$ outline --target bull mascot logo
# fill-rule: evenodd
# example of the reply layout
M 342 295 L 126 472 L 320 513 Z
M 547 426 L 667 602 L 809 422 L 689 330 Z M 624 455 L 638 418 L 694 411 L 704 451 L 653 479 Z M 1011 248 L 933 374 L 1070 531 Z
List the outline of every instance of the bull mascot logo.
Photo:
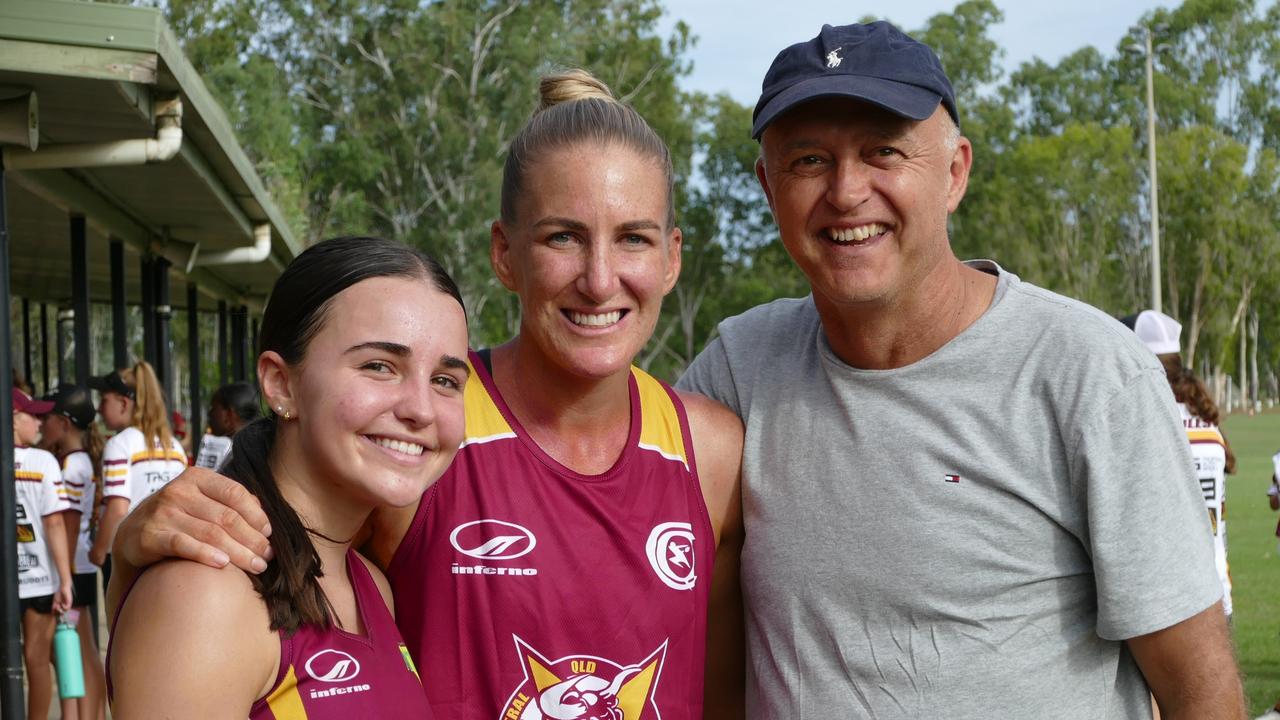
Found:
M 659 715 L 652 703 L 667 645 L 666 641 L 646 658 L 635 664 L 623 666 L 603 658 L 575 654 L 551 662 L 519 638 L 514 637 L 525 676 L 524 680 L 503 709 L 501 720 L 658 720 Z

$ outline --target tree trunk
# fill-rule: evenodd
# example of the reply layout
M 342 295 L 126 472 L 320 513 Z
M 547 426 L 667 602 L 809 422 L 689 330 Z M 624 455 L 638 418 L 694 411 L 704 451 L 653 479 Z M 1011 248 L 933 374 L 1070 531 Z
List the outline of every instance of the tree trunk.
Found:
M 1247 320 L 1240 325 L 1240 352 L 1237 367 L 1240 378 L 1240 410 L 1247 411 L 1251 408 L 1250 395 L 1250 388 L 1248 370 L 1248 324 Z M 1248 311 L 1246 306 L 1243 314 L 1247 316 Z
M 1250 319 L 1250 331 L 1253 339 L 1251 358 L 1252 386 L 1254 393 L 1254 401 L 1251 405 L 1250 410 L 1251 414 L 1261 409 L 1261 398 L 1262 394 L 1259 383 L 1258 361 L 1259 331 L 1259 318 L 1256 308 L 1251 314 Z
M 1201 312 L 1204 286 L 1207 280 L 1210 267 L 1208 245 L 1201 243 L 1200 248 L 1201 259 L 1200 271 L 1197 275 L 1192 296 L 1192 302 L 1186 347 L 1186 351 L 1183 355 L 1188 364 L 1189 369 L 1193 368 L 1194 357 L 1198 342 L 1198 338 L 1201 328 Z

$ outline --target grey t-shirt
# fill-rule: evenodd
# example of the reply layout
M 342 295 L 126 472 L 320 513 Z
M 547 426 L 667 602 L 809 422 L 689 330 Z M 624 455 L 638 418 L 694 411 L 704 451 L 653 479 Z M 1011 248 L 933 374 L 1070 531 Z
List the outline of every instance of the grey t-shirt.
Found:
M 1210 533 L 1187 445 L 1167 382 L 1157 361 L 1124 326 L 1091 307 L 1025 283 L 989 262 L 973 263 L 999 277 L 995 300 L 979 320 L 932 355 L 901 369 L 873 371 L 850 367 L 831 351 L 811 298 L 776 301 L 722 322 L 719 337 L 696 359 L 678 385 L 720 399 L 746 422 L 743 477 L 746 538 L 742 568 L 749 642 L 748 705 L 751 718 L 1150 718 L 1145 680 L 1120 640 L 1162 629 L 1204 610 L 1219 598 Z

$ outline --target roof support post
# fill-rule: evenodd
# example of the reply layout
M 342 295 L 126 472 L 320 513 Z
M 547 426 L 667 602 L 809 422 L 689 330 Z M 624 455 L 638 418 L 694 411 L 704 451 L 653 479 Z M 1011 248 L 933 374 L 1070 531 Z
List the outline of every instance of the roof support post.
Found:
M 246 365 L 247 349 L 247 308 L 241 304 L 233 309 L 230 316 L 232 343 L 232 369 L 233 381 L 239 382 L 247 380 Z
M 30 385 L 34 384 L 32 376 L 32 349 L 30 329 L 30 304 L 28 298 L 23 298 L 21 302 L 23 342 L 23 367 L 24 371 L 23 378 Z
M 128 356 L 126 306 L 124 280 L 124 261 L 123 242 L 113 238 L 110 242 L 110 265 L 111 289 L 113 362 L 112 369 L 120 369 L 129 365 Z
M 192 457 L 198 457 L 203 433 L 201 385 L 200 347 L 199 336 L 198 292 L 196 282 L 187 282 L 187 324 L 189 384 L 190 409 L 188 419 L 188 429 L 191 439 Z
M 170 338 L 170 320 L 172 316 L 170 296 L 169 269 L 171 265 L 169 260 L 163 257 L 157 257 L 153 263 L 153 280 L 154 284 L 156 361 L 154 364 L 162 387 L 167 407 L 174 410 L 173 366 Z
M 42 302 L 39 306 L 40 328 L 40 345 L 42 377 L 42 389 L 45 394 L 51 390 L 50 385 L 49 358 L 49 344 L 48 329 L 47 304 Z M 31 381 L 33 391 L 35 388 L 35 382 Z
M 154 367 L 156 362 L 155 313 L 153 261 L 150 257 L 144 254 L 140 261 L 141 310 L 142 314 L 143 338 L 143 358 Z
M 57 386 L 70 383 L 71 375 L 67 367 L 67 325 L 72 319 L 72 311 L 70 307 L 59 306 L 56 313 L 55 326 Z M 46 387 L 45 392 L 50 392 L 51 388 Z
M 229 361 L 228 312 L 226 301 L 219 299 L 217 305 L 217 329 L 216 333 L 217 339 L 219 374 L 219 388 L 229 383 L 230 370 Z
M 11 510 L 16 506 L 14 433 L 12 413 L 0 412 L 0 508 L 5 509 L 0 514 L 0 576 L 4 585 L 4 591 L 0 596 L 0 616 L 3 622 L 3 638 L 0 642 L 0 665 L 3 671 L 3 683 L 0 687 L 0 716 L 5 720 L 19 720 L 25 716 L 22 657 L 16 538 L 16 513 Z M 9 240 L 8 236 L 3 162 L 0 160 L 0 297 L 8 299 L 10 291 Z M 10 325 L 9 312 L 0 313 L 0 340 L 7 348 L 10 344 Z M 11 377 L 11 361 L 9 352 L 0 352 L 0 377 Z
M 249 341 L 246 348 L 248 359 L 248 373 L 252 379 L 252 381 L 256 386 L 258 379 L 256 373 L 256 351 L 259 346 L 259 317 L 253 317 L 251 321 L 252 330 Z M 249 310 L 246 306 L 246 316 Z
M 75 383 L 83 387 L 87 387 L 89 378 L 92 373 L 91 362 L 89 288 L 88 271 L 88 256 L 85 217 L 81 215 L 72 215 L 70 219 L 71 245 L 71 282 L 73 321 L 73 337 L 75 376 Z

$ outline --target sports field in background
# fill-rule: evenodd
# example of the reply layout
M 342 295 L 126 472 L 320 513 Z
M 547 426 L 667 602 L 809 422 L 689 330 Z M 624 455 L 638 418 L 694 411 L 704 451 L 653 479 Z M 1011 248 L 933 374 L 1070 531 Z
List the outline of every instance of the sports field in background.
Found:
M 1240 414 L 1230 415 L 1224 423 L 1224 431 L 1238 459 L 1237 473 L 1227 478 L 1227 510 L 1228 556 L 1234 588 L 1234 608 L 1233 631 L 1252 717 L 1262 713 L 1280 698 L 1280 559 L 1277 555 L 1277 513 L 1270 510 L 1265 494 L 1272 472 L 1271 456 L 1280 448 L 1280 408 L 1251 417 Z

